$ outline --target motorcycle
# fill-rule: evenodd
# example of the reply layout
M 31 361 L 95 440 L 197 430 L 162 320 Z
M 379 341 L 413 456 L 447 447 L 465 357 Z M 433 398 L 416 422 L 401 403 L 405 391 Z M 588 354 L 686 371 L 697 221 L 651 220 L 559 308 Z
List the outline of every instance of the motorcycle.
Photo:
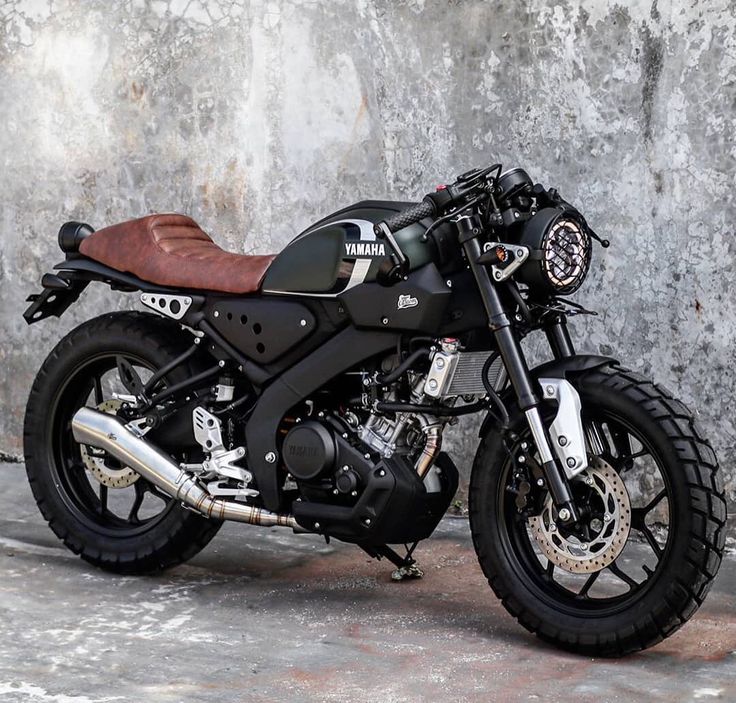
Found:
M 375 558 L 392 561 L 396 581 L 421 577 L 414 548 L 433 533 L 458 489 L 458 469 L 442 447 L 443 430 L 464 415 L 484 413 L 469 486 L 469 526 L 481 568 L 505 608 L 526 628 L 559 647 L 590 655 L 621 655 L 653 645 L 677 630 L 703 602 L 723 557 L 726 508 L 716 456 L 686 407 L 665 389 L 606 356 L 576 353 L 567 318 L 590 312 L 568 298 L 587 279 L 594 241 L 606 246 L 579 211 L 552 189 L 534 183 L 525 170 L 494 165 L 467 172 L 415 203 L 360 201 L 313 224 L 275 257 L 225 253 L 191 218 L 174 214 L 153 215 L 96 230 L 80 221 L 63 224 L 58 240 L 65 259 L 44 276 L 24 315 L 28 324 L 65 313 L 92 281 L 138 296 L 146 311 L 112 312 L 83 323 L 61 340 L 43 363 L 30 392 L 24 427 L 25 463 L 31 487 L 42 514 L 65 545 L 91 564 L 122 574 L 151 572 L 185 562 L 209 543 L 225 520 L 285 528 L 353 543 Z M 530 369 L 520 342 L 535 330 L 545 334 L 551 360 Z

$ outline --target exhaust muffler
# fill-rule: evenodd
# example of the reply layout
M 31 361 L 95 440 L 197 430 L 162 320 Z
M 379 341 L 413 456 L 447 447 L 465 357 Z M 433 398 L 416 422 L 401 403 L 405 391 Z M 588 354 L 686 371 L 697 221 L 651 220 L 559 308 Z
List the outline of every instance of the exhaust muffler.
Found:
M 230 520 L 265 526 L 279 526 L 290 527 L 296 531 L 305 531 L 296 521 L 292 515 L 274 513 L 263 509 L 213 497 L 188 473 L 180 468 L 168 455 L 127 428 L 117 417 L 83 406 L 73 415 L 72 426 L 73 436 L 77 442 L 105 450 L 124 465 L 129 467 L 172 497 L 206 517 L 219 520 Z

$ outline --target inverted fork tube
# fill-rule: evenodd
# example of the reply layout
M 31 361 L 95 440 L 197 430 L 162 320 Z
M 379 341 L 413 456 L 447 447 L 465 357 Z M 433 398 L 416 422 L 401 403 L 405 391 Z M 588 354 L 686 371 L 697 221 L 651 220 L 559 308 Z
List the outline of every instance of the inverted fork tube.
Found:
M 508 316 L 502 304 L 497 290 L 491 281 L 486 268 L 476 262 L 481 253 L 476 233 L 466 240 L 463 244 L 470 267 L 479 289 L 489 322 L 489 327 L 495 338 L 502 359 L 519 402 L 520 408 L 524 411 L 537 406 L 539 401 L 532 385 L 529 370 Z M 462 233 L 461 224 L 476 218 L 465 218 L 458 223 Z M 470 227 L 469 222 L 464 227 Z
M 542 467 L 547 479 L 549 490 L 563 522 L 576 521 L 577 514 L 567 480 L 555 461 L 538 409 L 539 399 L 535 391 L 526 361 L 508 315 L 502 304 L 498 291 L 491 281 L 486 267 L 477 263 L 481 251 L 478 239 L 480 224 L 476 217 L 466 217 L 458 221 L 459 238 L 464 248 L 469 265 L 478 286 L 489 321 L 489 327 L 494 336 L 502 359 L 517 397 L 520 409 L 524 412 L 542 461 Z M 569 516 L 565 521 L 564 514 Z

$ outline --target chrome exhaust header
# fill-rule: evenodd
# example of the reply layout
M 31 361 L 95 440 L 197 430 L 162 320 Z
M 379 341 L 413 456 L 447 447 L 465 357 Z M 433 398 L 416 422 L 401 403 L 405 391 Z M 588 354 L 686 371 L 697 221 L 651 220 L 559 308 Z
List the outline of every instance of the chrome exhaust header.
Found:
M 285 526 L 299 532 L 305 532 L 292 515 L 275 513 L 259 508 L 216 498 L 203 489 L 199 482 L 175 463 L 168 455 L 129 429 L 117 417 L 83 406 L 75 414 L 72 420 L 72 433 L 77 442 L 105 450 L 124 465 L 129 467 L 172 497 L 205 517 L 220 520 L 229 520 L 265 526 Z

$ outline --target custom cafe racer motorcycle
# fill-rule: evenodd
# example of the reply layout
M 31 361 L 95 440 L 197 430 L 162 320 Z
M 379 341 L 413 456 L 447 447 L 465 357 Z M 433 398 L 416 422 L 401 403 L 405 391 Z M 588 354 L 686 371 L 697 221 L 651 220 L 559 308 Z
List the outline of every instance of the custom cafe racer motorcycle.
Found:
M 458 469 L 441 447 L 444 429 L 464 414 L 484 414 L 469 487 L 469 518 L 476 555 L 493 591 L 523 626 L 560 647 L 588 654 L 619 655 L 652 645 L 677 630 L 701 604 L 719 567 L 724 545 L 725 503 L 716 457 L 685 406 L 668 391 L 608 357 L 576 353 L 567 326 L 568 317 L 588 311 L 566 297 L 581 286 L 589 270 L 594 240 L 607 247 L 573 206 L 518 168 L 504 172 L 496 165 L 467 172 L 415 204 L 366 200 L 336 212 L 308 228 L 275 257 L 226 253 L 189 217 L 173 214 L 152 215 L 94 231 L 87 223 L 67 222 L 58 233 L 65 260 L 46 273 L 24 316 L 29 324 L 66 311 L 92 281 L 137 294 L 146 310 L 105 314 L 76 327 L 51 351 L 32 386 L 25 422 L 25 460 L 32 491 L 49 526 L 70 549 L 92 564 L 123 574 L 149 572 L 189 560 L 211 540 L 224 520 L 287 528 L 353 543 L 372 556 L 393 561 L 395 580 L 422 576 L 413 556 L 417 543 L 429 537 L 450 505 L 458 486 Z M 535 330 L 547 336 L 550 361 L 530 369 L 519 343 Z

